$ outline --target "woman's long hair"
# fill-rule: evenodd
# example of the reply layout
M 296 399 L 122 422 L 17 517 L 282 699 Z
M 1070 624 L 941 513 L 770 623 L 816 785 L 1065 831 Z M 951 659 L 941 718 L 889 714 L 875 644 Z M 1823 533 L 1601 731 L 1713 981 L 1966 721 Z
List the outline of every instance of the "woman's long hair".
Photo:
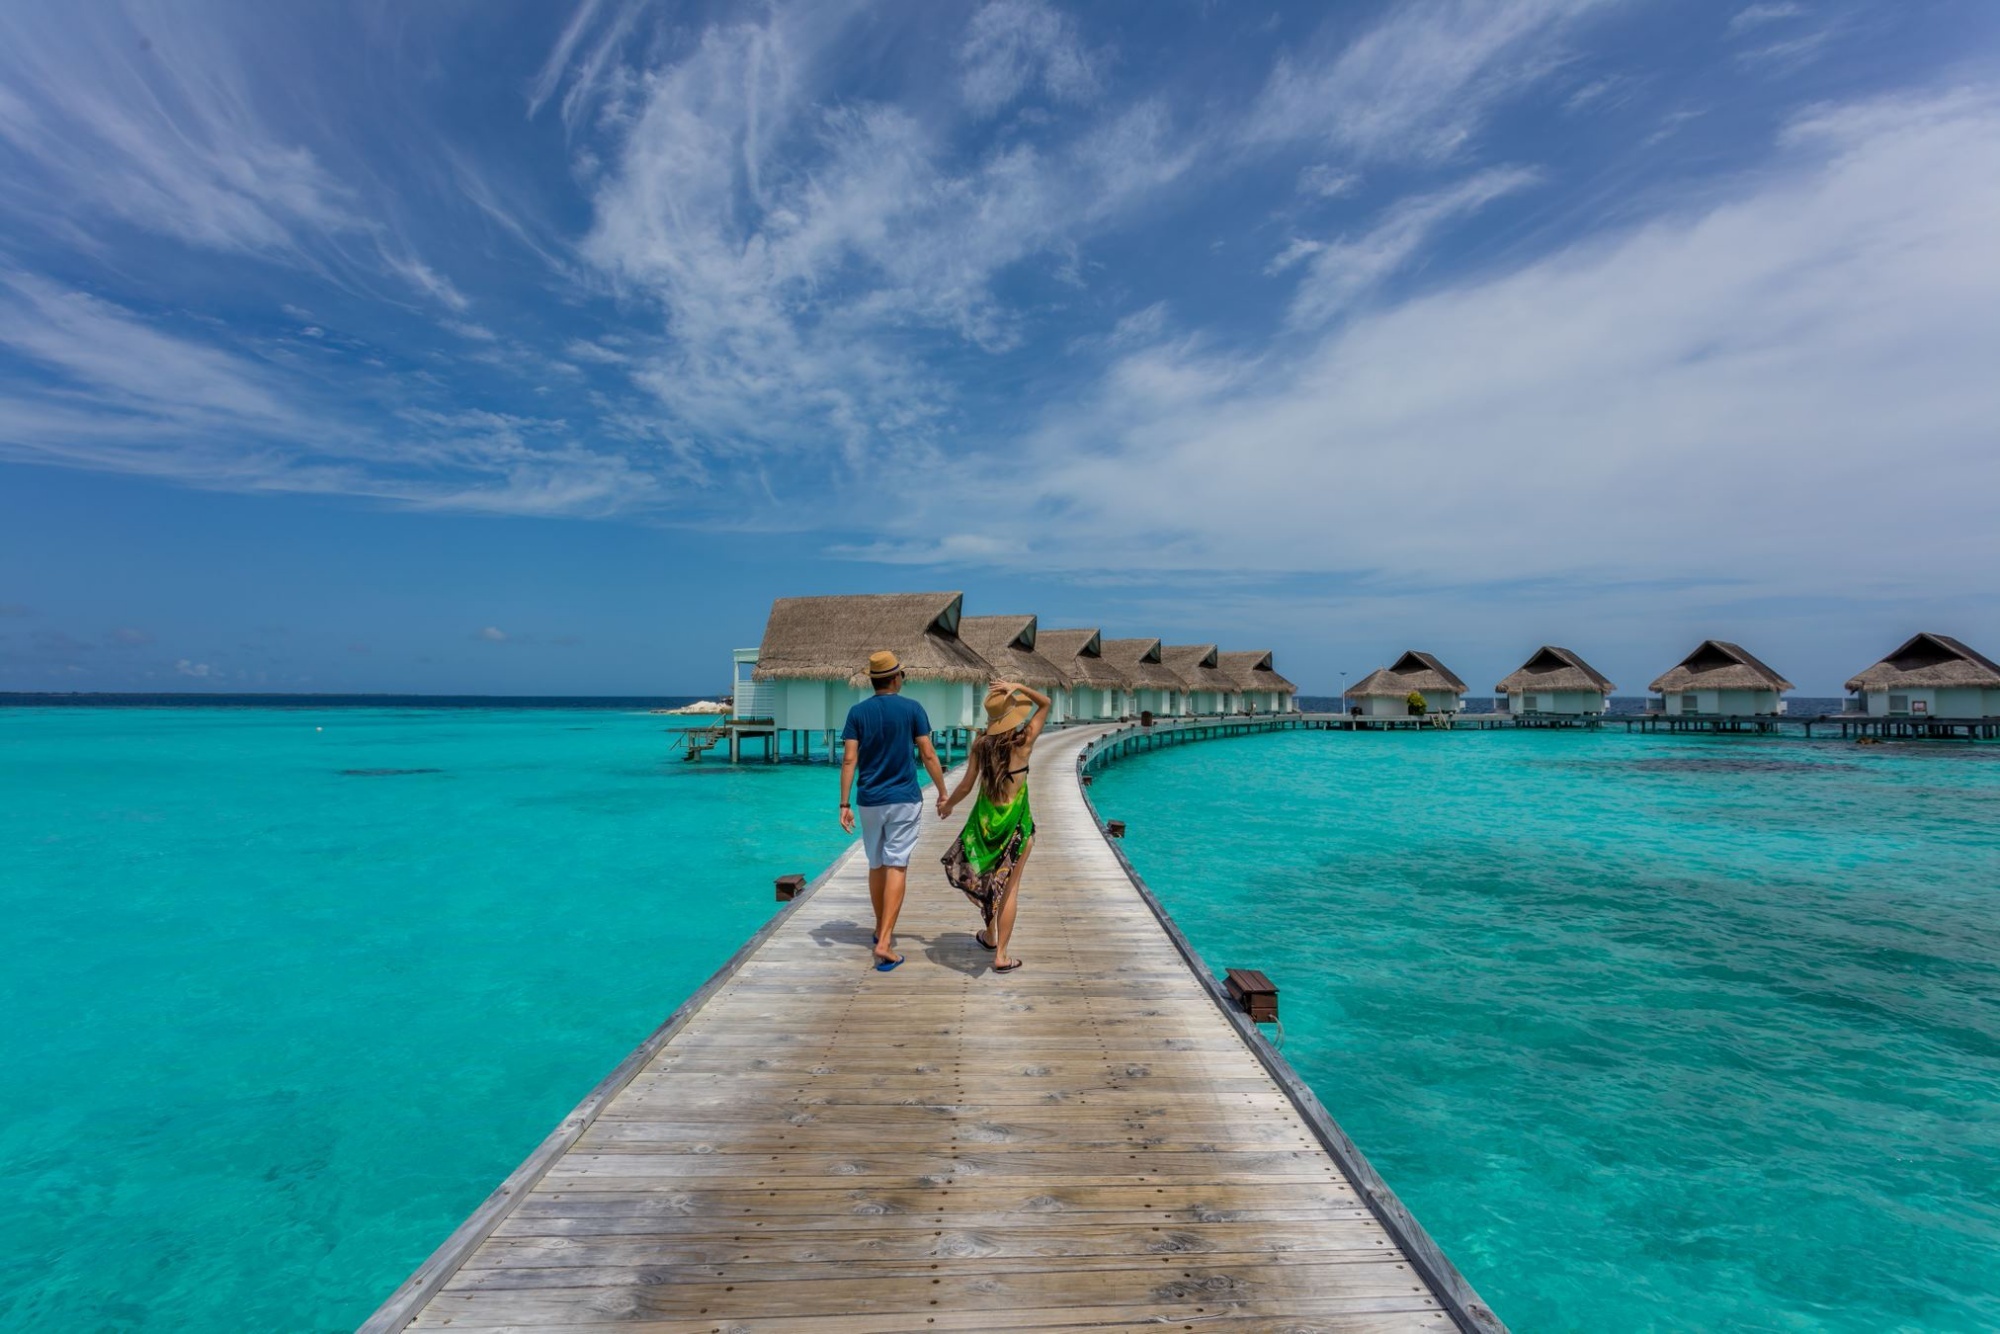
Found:
M 981 737 L 975 749 L 982 790 L 989 800 L 997 802 L 1011 776 L 1014 756 L 1025 733 L 1024 726 L 999 735 L 988 734 Z

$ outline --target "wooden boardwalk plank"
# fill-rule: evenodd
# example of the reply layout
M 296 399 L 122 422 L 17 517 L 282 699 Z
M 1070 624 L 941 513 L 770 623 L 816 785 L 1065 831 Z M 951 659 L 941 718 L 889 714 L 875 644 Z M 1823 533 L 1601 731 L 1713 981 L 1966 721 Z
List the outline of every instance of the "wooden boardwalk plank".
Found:
M 1037 836 L 1013 948 L 1027 967 L 1001 976 L 972 937 L 977 912 L 944 882 L 938 863 L 953 830 L 927 819 L 897 942 L 910 962 L 889 975 L 870 969 L 865 864 L 847 857 L 539 1151 L 481 1222 L 476 1217 L 365 1329 L 785 1331 L 1248 1329 L 1385 1333 L 1466 1328 L 1384 1220 L 1376 1182 L 1359 1190 L 1327 1147 L 1325 1130 L 1215 1000 L 1099 831 L 1074 774 L 1077 753 L 1106 728 L 1050 733 L 1036 757 Z

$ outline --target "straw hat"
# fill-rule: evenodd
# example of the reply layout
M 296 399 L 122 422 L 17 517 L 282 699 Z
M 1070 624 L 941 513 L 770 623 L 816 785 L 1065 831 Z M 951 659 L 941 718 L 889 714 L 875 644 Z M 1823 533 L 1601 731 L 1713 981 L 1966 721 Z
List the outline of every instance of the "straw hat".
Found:
M 902 667 L 896 655 L 889 651 L 879 651 L 871 654 L 868 660 L 868 674 L 877 681 L 902 674 Z
M 1034 704 L 1023 693 L 994 688 L 986 695 L 985 708 L 988 719 L 985 734 L 990 736 L 1006 734 L 1022 726 L 1034 712 Z

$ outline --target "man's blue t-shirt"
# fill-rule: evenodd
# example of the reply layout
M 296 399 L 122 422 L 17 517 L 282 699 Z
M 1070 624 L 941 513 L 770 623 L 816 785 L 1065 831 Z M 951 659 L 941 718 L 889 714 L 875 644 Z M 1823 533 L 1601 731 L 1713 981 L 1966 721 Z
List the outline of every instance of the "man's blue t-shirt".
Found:
M 883 693 L 857 703 L 848 711 L 841 739 L 858 741 L 858 788 L 854 803 L 860 806 L 874 806 L 922 801 L 914 750 L 915 740 L 932 732 L 923 706 L 896 693 Z

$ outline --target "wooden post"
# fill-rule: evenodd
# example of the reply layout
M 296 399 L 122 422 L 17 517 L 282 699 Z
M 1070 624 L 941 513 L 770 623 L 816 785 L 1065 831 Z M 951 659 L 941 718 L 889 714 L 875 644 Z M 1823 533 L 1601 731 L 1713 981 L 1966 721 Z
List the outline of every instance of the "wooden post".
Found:
M 1263 972 L 1255 970 L 1228 969 L 1225 976 L 1225 986 L 1231 996 L 1255 1023 L 1278 1023 L 1278 989 Z
M 777 878 L 775 884 L 776 902 L 790 902 L 805 888 L 806 878 L 800 874 L 787 874 Z
M 1106 829 L 1109 837 L 1122 839 L 1127 831 L 1125 822 L 1117 820 L 1107 821 Z

